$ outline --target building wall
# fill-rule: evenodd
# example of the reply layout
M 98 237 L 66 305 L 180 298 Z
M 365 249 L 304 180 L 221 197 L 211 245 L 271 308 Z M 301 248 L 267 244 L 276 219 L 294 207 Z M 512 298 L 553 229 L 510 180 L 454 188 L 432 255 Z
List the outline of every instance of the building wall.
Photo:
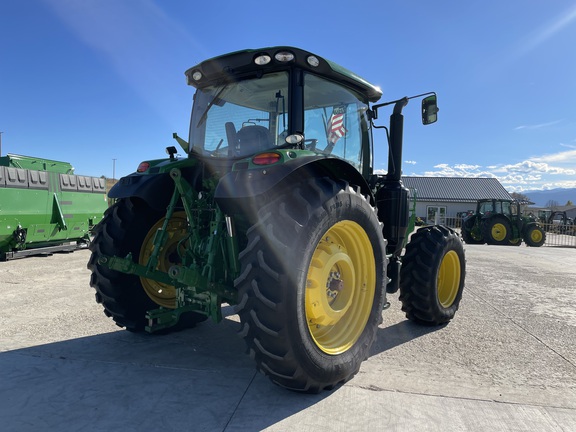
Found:
M 476 203 L 458 203 L 452 202 L 430 201 L 417 201 L 416 206 L 416 216 L 419 217 L 427 223 L 433 224 L 435 220 L 429 220 L 429 208 L 432 207 L 432 208 L 436 207 L 445 208 L 445 217 L 453 219 L 456 218 L 459 213 L 466 212 L 470 210 L 475 210 L 476 206 Z

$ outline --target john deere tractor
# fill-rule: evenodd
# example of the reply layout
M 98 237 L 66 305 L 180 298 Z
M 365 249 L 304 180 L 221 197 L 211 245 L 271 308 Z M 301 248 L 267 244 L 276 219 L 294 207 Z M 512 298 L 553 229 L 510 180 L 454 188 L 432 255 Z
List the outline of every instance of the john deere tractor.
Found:
M 522 216 L 520 203 L 515 200 L 493 199 L 482 199 L 477 202 L 476 212 L 462 220 L 462 237 L 467 244 L 481 244 L 486 243 L 496 245 L 508 245 L 519 246 L 523 239 L 527 246 L 538 247 L 543 245 L 546 239 L 545 230 L 534 219 Z
M 400 291 L 401 307 L 409 319 L 425 325 L 441 325 L 451 320 L 459 307 L 465 280 L 465 260 L 462 242 L 453 230 L 439 225 L 416 230 L 408 244 L 409 192 L 401 182 L 403 109 L 412 97 L 376 104 L 382 94 L 378 88 L 348 70 L 313 53 L 287 46 L 236 52 L 209 59 L 186 71 L 187 83 L 195 88 L 188 141 L 173 134 L 181 149 L 168 146 L 166 159 L 142 161 L 135 172 L 121 179 L 108 193 L 115 201 L 95 231 L 89 267 L 96 298 L 108 316 L 128 331 L 166 332 L 174 328 L 191 327 L 209 317 L 217 322 L 223 319 L 222 305 L 235 305 L 241 324 L 239 332 L 259 370 L 279 385 L 296 391 L 319 392 L 351 379 L 368 356 L 387 303 L 385 294 Z M 374 174 L 372 130 L 384 106 L 393 107 L 388 128 L 389 159 L 387 175 Z M 435 93 L 420 94 L 423 124 L 436 122 L 438 109 Z

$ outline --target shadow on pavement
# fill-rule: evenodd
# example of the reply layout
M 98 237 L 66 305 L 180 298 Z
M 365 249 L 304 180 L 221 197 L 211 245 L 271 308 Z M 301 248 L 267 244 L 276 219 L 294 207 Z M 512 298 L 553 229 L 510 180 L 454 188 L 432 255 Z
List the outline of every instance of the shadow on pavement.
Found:
M 331 396 L 337 389 L 317 395 L 298 394 L 276 386 L 256 371 L 253 362 L 245 353 L 244 343 L 236 334 L 240 323 L 228 318 L 219 324 L 205 322 L 195 328 L 164 335 L 136 334 L 121 330 L 9 351 L 0 354 L 0 367 L 3 376 L 0 397 L 4 402 L 0 406 L 0 417 L 6 430 L 139 430 L 207 430 L 211 431 L 259 430 L 269 427 Z M 419 326 L 406 320 L 380 330 L 370 355 L 378 354 L 438 329 Z
M 268 427 L 314 404 L 331 394 L 303 395 L 291 392 L 276 386 L 256 371 L 253 362 L 245 353 L 244 343 L 236 334 L 240 324 L 227 318 L 219 324 L 205 322 L 195 328 L 165 335 L 134 334 L 123 330 L 40 345 L 0 353 L 0 368 L 2 375 L 0 414 L 4 430 L 75 430 L 109 430 L 138 431 L 158 429 L 164 431 L 181 430 L 230 431 L 249 422 L 249 431 Z M 238 410 L 244 411 L 235 419 Z
M 418 338 L 442 329 L 447 325 L 435 326 L 426 326 L 420 325 L 406 319 L 395 324 L 379 329 L 376 340 L 371 349 L 370 357 L 389 350 Z

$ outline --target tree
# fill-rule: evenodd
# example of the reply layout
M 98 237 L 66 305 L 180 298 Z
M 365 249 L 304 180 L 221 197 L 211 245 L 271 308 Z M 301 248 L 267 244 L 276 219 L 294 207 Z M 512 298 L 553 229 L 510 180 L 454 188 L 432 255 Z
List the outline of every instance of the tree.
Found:
M 554 200 L 548 200 L 545 207 L 552 209 L 559 206 L 559 205 L 558 201 Z
M 530 198 L 526 195 L 518 192 L 513 192 L 510 194 L 512 198 L 520 202 L 531 202 Z
M 566 204 L 566 206 L 572 206 L 574 205 L 572 201 L 570 200 L 568 200 Z

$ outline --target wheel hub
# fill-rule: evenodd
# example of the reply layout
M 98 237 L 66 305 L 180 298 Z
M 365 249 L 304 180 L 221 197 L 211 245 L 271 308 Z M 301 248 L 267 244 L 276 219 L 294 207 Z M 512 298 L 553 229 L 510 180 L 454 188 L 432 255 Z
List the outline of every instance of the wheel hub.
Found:
M 350 258 L 346 251 L 343 251 L 341 246 L 323 240 L 317 247 L 312 264 L 309 270 L 308 287 L 307 293 L 311 302 L 311 306 L 307 312 L 309 312 L 309 322 L 318 325 L 335 325 L 345 314 L 349 307 L 355 284 L 355 278 L 354 269 Z
M 505 239 L 506 235 L 506 228 L 503 224 L 499 223 L 496 223 L 492 228 L 491 233 L 492 233 L 492 237 L 497 241 L 502 241 Z
M 329 304 L 333 303 L 338 295 L 339 292 L 343 290 L 344 286 L 344 282 L 340 278 L 340 272 L 334 272 L 330 274 L 330 276 L 327 285 L 326 293 L 327 295 Z

